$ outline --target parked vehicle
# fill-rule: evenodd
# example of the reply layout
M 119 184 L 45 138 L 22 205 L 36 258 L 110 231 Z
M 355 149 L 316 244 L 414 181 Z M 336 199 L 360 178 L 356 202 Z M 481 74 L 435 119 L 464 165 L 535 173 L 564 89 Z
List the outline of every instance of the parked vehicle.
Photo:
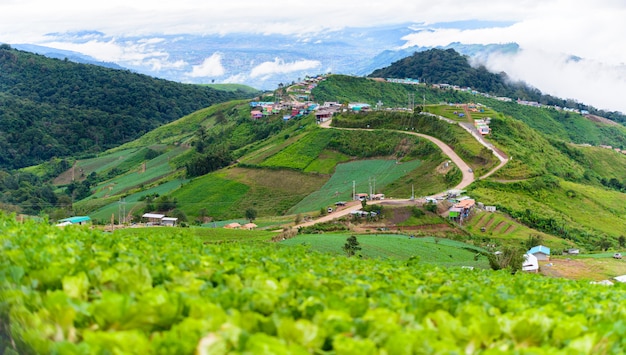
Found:
M 613 256 L 613 258 L 618 259 L 622 259 L 622 254 L 620 253 L 614 253 Z

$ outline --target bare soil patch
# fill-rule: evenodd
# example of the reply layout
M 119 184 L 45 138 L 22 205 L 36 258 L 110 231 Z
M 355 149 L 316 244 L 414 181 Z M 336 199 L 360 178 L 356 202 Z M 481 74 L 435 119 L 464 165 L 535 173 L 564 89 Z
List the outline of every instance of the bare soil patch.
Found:
M 614 125 L 618 126 L 620 125 L 616 122 L 600 116 L 588 114 L 584 116 L 586 117 L 586 118 L 594 122 L 597 122 L 610 125 Z

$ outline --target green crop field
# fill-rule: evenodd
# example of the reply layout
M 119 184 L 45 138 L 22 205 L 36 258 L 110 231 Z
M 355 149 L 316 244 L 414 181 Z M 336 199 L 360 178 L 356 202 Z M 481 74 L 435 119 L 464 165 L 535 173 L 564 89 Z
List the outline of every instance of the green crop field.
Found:
M 333 132 L 329 130 L 319 130 L 313 133 L 310 133 L 264 161 L 260 166 L 271 167 L 279 167 L 303 170 L 320 155 L 320 154 L 326 147 L 332 137 Z
M 146 168 L 145 172 L 141 171 L 141 164 L 128 173 L 107 181 L 97 186 L 96 191 L 91 198 L 94 196 L 98 198 L 109 196 L 116 195 L 122 192 L 127 191 L 134 187 L 138 187 L 156 180 L 174 171 L 173 167 L 169 164 L 169 160 L 185 152 L 187 148 L 181 147 L 177 147 L 146 162 Z
M 280 245 L 258 241 L 263 234 L 196 228 L 151 228 L 104 233 L 79 226 L 60 228 L 32 221 L 18 223 L 14 218 L 0 214 L 0 348 L 4 354 L 394 354 L 619 354 L 626 352 L 624 320 L 626 295 L 623 285 L 604 286 L 531 274 L 437 266 L 428 261 L 431 254 L 460 258 L 446 240 L 403 239 L 405 248 L 414 248 L 419 257 L 398 260 L 390 257 L 360 258 L 313 251 L 311 247 Z M 400 244 L 399 236 L 383 236 L 388 244 Z M 359 236 L 365 248 L 367 238 Z M 314 238 L 330 238 L 319 234 Z
M 389 184 L 419 168 L 421 162 L 417 160 L 398 164 L 395 160 L 366 160 L 344 163 L 337 165 L 335 172 L 325 185 L 318 190 L 309 195 L 291 209 L 289 210 L 291 214 L 302 213 L 320 210 L 318 209 L 332 205 L 338 201 L 352 200 L 353 181 L 356 189 L 356 193 L 369 193 L 369 184 L 375 180 L 376 193 L 385 192 L 385 186 Z
M 275 232 L 252 230 L 230 229 L 226 229 L 221 226 L 214 228 L 198 227 L 184 228 L 162 227 L 132 228 L 119 229 L 114 232 L 116 236 L 127 238 L 149 238 L 154 235 L 160 235 L 167 236 L 174 239 L 180 238 L 197 239 L 203 242 L 217 243 L 222 242 L 247 242 L 270 241 L 276 234 Z M 239 222 L 247 223 L 247 221 L 240 220 Z
M 385 258 L 405 260 L 411 258 L 416 258 L 421 262 L 443 266 L 470 266 L 484 268 L 488 268 L 488 263 L 485 257 L 474 258 L 480 250 L 473 246 L 448 239 L 427 237 L 423 238 L 411 238 L 405 235 L 389 234 L 366 235 L 358 235 L 357 239 L 362 249 L 358 253 L 367 258 Z M 305 245 L 316 251 L 335 254 L 345 254 L 342 248 L 350 234 L 340 233 L 332 233 L 328 234 L 316 234 L 302 235 L 280 242 L 281 245 Z
M 336 166 L 341 163 L 349 161 L 350 157 L 344 154 L 337 152 L 329 150 L 323 150 L 319 155 L 317 159 L 313 161 L 305 168 L 304 172 L 308 173 L 312 173 L 331 174 L 335 171 Z

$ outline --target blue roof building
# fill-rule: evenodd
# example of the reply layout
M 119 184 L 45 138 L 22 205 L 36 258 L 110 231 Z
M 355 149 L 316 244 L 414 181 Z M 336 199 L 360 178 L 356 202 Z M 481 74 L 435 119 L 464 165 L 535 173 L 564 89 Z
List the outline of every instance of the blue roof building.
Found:
M 76 217 L 71 217 L 59 220 L 56 225 L 67 225 L 71 224 L 73 225 L 77 224 L 78 225 L 82 225 L 87 223 L 91 221 L 91 218 L 88 216 L 74 216 Z
M 535 256 L 539 260 L 549 260 L 550 254 L 550 248 L 547 247 L 542 245 L 541 245 L 531 248 L 527 253 L 527 254 L 531 254 Z

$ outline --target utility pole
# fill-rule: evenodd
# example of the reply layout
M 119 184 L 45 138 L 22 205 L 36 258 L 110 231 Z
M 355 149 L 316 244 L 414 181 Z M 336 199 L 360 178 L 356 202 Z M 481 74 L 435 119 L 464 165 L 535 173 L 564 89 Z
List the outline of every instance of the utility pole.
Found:
M 355 181 L 353 180 L 352 196 L 352 200 L 356 200 L 356 192 Z
M 125 205 L 125 199 L 120 199 L 118 203 L 118 223 L 123 224 L 125 223 L 126 216 Z
M 408 93 L 408 109 L 412 111 L 414 108 L 414 93 Z

